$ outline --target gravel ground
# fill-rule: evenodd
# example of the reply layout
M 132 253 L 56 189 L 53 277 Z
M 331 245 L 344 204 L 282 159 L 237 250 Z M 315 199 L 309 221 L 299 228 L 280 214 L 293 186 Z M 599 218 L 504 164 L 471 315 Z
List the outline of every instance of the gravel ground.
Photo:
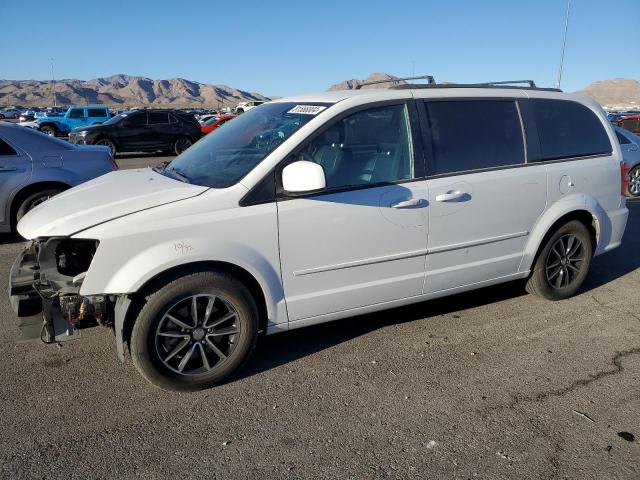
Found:
M 317 478 L 336 479 L 359 478 L 561 478 L 640 479 L 640 315 L 636 313 L 640 280 L 640 203 L 630 203 L 631 216 L 622 248 L 597 258 L 583 290 L 574 299 L 553 303 L 525 294 L 516 283 L 263 338 L 249 364 L 233 381 L 212 390 L 188 394 L 167 393 L 147 385 L 130 363 L 118 364 L 111 332 L 101 329 L 85 330 L 82 338 L 59 347 L 16 342 L 20 334 L 6 296 L 0 296 L 0 406 L 0 478 Z M 7 272 L 21 245 L 12 236 L 0 237 L 1 290 L 6 292 Z M 154 157 L 120 157 L 123 168 L 158 163 Z

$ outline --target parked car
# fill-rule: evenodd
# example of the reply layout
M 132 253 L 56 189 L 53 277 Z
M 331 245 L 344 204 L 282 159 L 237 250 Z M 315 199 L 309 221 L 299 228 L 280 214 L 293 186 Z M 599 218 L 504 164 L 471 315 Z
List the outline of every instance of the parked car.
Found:
M 212 118 L 201 125 L 201 132 L 205 135 L 211 132 L 227 122 L 232 119 L 236 117 L 236 115 L 220 115 L 220 116 Z
M 637 135 L 640 134 L 640 115 L 632 115 L 634 116 L 629 116 L 621 118 L 622 119 L 617 120 L 616 124 L 620 127 L 629 131 Z
M 264 103 L 266 102 L 262 101 L 249 101 L 247 102 L 242 102 L 237 105 L 235 111 L 236 114 L 240 114 L 250 110 L 251 109 Z
M 104 147 L 76 147 L 62 140 L 49 137 L 39 132 L 5 122 L 0 122 L 0 206 L 0 232 L 7 232 L 12 230 L 20 219 L 30 210 L 54 195 L 81 183 L 117 169 L 117 165 Z M 56 219 L 51 217 L 50 221 L 55 223 Z
M 35 110 L 30 109 L 22 112 L 18 117 L 20 122 L 31 122 L 35 120 L 35 116 L 36 112 Z
M 51 136 L 67 136 L 71 130 L 78 127 L 89 125 L 97 125 L 106 121 L 111 117 L 109 109 L 103 106 L 84 106 L 80 107 L 70 107 L 63 116 L 50 116 L 38 117 L 35 121 L 40 131 Z
M 7 108 L 3 109 L 0 109 L 0 119 L 13 119 L 17 118 L 20 114 L 20 110 L 13 108 Z
M 27 214 L 17 226 L 21 234 L 33 241 L 13 265 L 9 289 L 18 312 L 21 296 L 40 294 L 35 306 L 45 306 L 45 340 L 58 341 L 75 336 L 95 311 L 100 323 L 113 327 L 119 358 L 128 344 L 135 367 L 150 383 L 166 389 L 189 390 L 207 387 L 223 381 L 246 361 L 261 331 L 269 334 L 435 298 L 508 281 L 526 279 L 528 290 L 550 300 L 566 299 L 577 292 L 588 273 L 592 257 L 619 247 L 627 219 L 621 151 L 602 108 L 592 99 L 548 89 L 437 85 L 421 88 L 410 85 L 384 90 L 335 91 L 279 99 L 244 113 L 161 168 L 114 172 L 54 199 Z M 460 130 L 473 117 L 475 128 Z M 79 259 L 73 265 L 59 259 L 71 257 Z
M 217 118 L 217 115 L 215 114 L 204 114 L 200 115 L 195 116 L 200 124 L 203 124 L 209 120 Z
M 115 157 L 116 153 L 136 151 L 166 151 L 178 155 L 188 148 L 201 137 L 200 126 L 193 115 L 175 111 L 156 109 L 124 113 L 115 117 L 101 125 L 91 126 L 73 130 L 69 136 L 69 142 L 76 144 L 91 144 L 107 146 Z
M 621 148 L 624 162 L 629 172 L 629 179 L 627 195 L 631 197 L 640 197 L 640 136 L 636 135 L 625 129 L 616 126 L 614 129 Z

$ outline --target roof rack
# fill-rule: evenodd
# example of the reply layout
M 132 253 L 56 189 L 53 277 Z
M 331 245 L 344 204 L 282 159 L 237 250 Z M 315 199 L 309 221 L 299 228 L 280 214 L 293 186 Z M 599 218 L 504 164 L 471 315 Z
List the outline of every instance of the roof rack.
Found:
M 417 76 L 398 78 L 392 78 L 381 80 L 370 81 L 364 82 L 355 86 L 354 89 L 357 90 L 361 89 L 363 86 L 370 85 L 386 83 L 396 83 L 401 81 L 421 79 L 426 79 L 428 85 L 435 85 L 436 83 L 433 76 L 429 75 L 424 75 L 422 76 Z

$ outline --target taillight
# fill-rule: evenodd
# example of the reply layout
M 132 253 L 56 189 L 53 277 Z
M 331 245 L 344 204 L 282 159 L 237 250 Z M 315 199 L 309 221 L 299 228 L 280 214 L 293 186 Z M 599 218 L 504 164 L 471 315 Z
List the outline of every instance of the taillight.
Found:
M 620 162 L 621 184 L 621 193 L 623 196 L 627 196 L 629 192 L 630 180 L 629 174 L 630 172 L 630 167 L 623 161 Z

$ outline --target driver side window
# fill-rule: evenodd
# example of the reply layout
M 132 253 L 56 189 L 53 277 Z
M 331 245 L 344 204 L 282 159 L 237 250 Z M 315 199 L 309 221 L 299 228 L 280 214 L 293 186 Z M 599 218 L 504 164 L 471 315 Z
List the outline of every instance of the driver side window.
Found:
M 405 105 L 389 105 L 357 112 L 335 123 L 308 144 L 302 152 L 301 159 L 312 161 L 322 166 L 325 172 L 327 189 L 333 189 L 394 182 L 413 179 L 413 159 L 407 113 Z

